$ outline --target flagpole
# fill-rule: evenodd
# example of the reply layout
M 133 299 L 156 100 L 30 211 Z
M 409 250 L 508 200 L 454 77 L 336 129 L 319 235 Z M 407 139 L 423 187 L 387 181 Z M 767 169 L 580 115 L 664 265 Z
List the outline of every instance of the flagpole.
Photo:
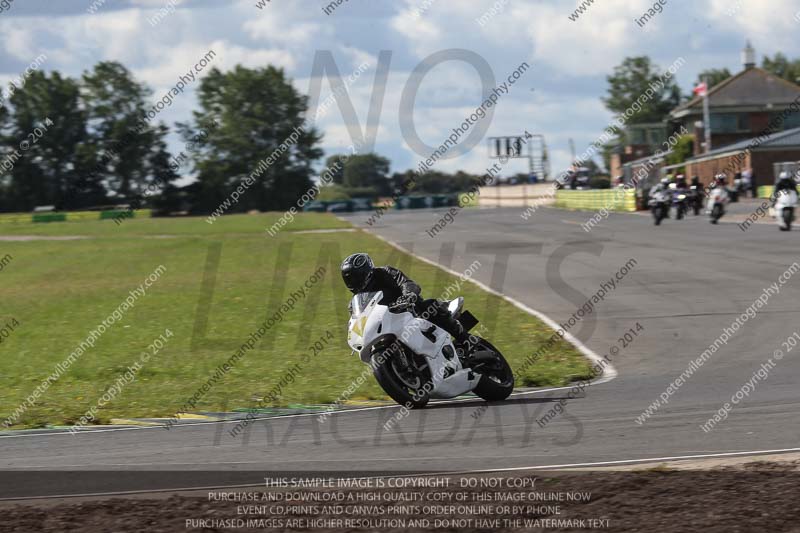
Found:
M 706 153 L 711 151 L 712 147 L 711 144 L 711 129 L 710 114 L 708 93 L 709 93 L 708 77 L 706 76 L 703 81 L 705 88 L 703 95 L 703 108 L 705 137 Z

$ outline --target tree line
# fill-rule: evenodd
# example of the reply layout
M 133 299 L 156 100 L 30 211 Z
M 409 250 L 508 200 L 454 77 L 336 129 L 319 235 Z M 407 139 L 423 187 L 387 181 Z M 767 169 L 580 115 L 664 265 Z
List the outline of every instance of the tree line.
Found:
M 60 211 L 126 205 L 132 208 L 149 207 L 161 213 L 187 212 L 193 214 L 210 214 L 256 167 L 264 169 L 230 212 L 286 210 L 312 186 L 316 162 L 322 158 L 321 134 L 307 123 L 308 97 L 296 91 L 282 69 L 271 66 L 253 69 L 238 66 L 225 73 L 214 67 L 197 83 L 197 105 L 189 120 L 172 126 L 182 141 L 176 154 L 168 151 L 166 138 L 171 129 L 153 112 L 152 91 L 119 62 L 105 61 L 75 78 L 52 72 L 33 71 L 0 105 L 0 212 L 28 212 L 39 206 L 53 206 Z M 389 196 L 406 175 L 402 173 L 389 174 L 390 161 L 376 153 L 330 156 L 320 174 L 331 168 L 332 182 L 320 188 L 319 199 Z M 480 178 L 461 172 L 451 175 L 434 171 L 420 179 L 415 193 L 446 193 L 466 190 Z M 189 185 L 177 186 L 176 180 L 190 173 L 197 178 Z M 281 155 L 265 166 L 262 161 L 280 147 Z

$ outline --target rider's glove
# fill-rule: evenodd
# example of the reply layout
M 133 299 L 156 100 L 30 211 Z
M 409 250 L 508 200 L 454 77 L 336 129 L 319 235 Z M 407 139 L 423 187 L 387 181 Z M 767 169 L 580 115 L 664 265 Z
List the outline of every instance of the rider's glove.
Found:
M 392 309 L 397 310 L 410 310 L 414 308 L 417 300 L 417 294 L 410 293 L 402 296 L 398 298 L 394 304 L 392 305 Z
M 418 295 L 414 293 L 410 292 L 405 294 L 401 297 L 401 300 L 403 300 L 412 306 L 416 304 L 418 300 Z

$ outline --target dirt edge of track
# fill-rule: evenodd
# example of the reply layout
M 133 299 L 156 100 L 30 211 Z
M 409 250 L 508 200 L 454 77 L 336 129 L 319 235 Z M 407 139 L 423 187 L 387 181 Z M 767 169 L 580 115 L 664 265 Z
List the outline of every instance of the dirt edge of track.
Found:
M 303 489 L 305 493 L 367 494 L 371 491 L 394 495 L 404 493 L 421 495 L 419 505 L 458 505 L 454 502 L 427 502 L 421 499 L 442 492 L 460 493 L 476 512 L 468 517 L 474 520 L 468 527 L 456 526 L 453 518 L 468 519 L 463 513 L 424 513 L 406 518 L 427 518 L 432 525 L 437 520 L 452 527 L 437 527 L 437 531 L 485 531 L 478 520 L 508 520 L 491 529 L 502 531 L 585 531 L 594 529 L 617 532 L 653 532 L 703 531 L 707 533 L 740 531 L 800 532 L 800 461 L 795 456 L 792 460 L 741 462 L 732 466 L 703 468 L 711 463 L 644 465 L 636 465 L 633 470 L 555 471 L 510 474 L 496 473 L 477 476 L 448 476 L 449 489 L 430 487 L 366 489 L 350 488 L 325 488 Z M 274 493 L 299 489 L 274 489 L 211 491 L 72 500 L 46 500 L 35 503 L 3 503 L 3 531 L 13 531 L 152 532 L 185 531 L 302 531 L 371 530 L 342 522 L 342 527 L 333 527 L 354 505 L 371 505 L 364 502 L 297 503 L 293 505 L 317 505 L 319 511 L 310 520 L 321 520 L 305 527 L 291 527 L 290 519 L 305 516 L 297 506 L 280 514 L 261 513 L 257 516 L 242 516 L 239 506 L 269 504 L 212 499 L 208 493 Z M 381 531 L 426 531 L 434 528 L 394 526 L 399 518 L 397 501 L 371 502 L 380 511 L 371 516 L 373 520 L 385 519 L 387 526 Z M 525 496 L 532 493 L 547 494 L 584 494 L 584 499 L 564 501 L 552 500 L 524 501 Z M 462 479 L 500 479 L 501 488 L 462 487 Z M 519 501 L 473 501 L 472 494 L 517 494 Z M 225 520 L 241 519 L 244 527 L 225 527 Z M 247 518 L 260 519 L 259 526 L 247 527 Z M 514 527 L 514 520 L 529 520 L 525 528 Z M 516 505 L 517 513 L 508 512 Z

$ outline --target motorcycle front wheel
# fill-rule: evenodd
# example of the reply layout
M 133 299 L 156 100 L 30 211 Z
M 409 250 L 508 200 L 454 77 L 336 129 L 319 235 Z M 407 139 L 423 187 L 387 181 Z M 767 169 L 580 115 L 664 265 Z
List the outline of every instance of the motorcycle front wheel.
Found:
M 410 409 L 424 408 L 430 399 L 431 381 L 430 369 L 426 364 L 421 365 L 414 361 L 414 357 L 397 351 L 384 351 L 372 356 L 373 373 L 380 386 L 395 402 Z
M 654 222 L 656 226 L 660 225 L 661 222 L 663 218 L 662 209 L 660 206 L 656 205 L 653 209 Z
M 711 219 L 711 223 L 713 224 L 717 224 L 718 220 L 722 217 L 723 213 L 723 210 L 721 205 L 717 204 L 712 208 Z
M 501 401 L 506 399 L 513 391 L 515 380 L 510 366 L 500 351 L 484 339 L 478 337 L 479 341 L 472 355 L 474 357 L 480 354 L 492 356 L 490 357 L 483 357 L 481 363 L 469 367 L 481 375 L 480 380 L 473 391 L 477 395 L 487 401 Z

